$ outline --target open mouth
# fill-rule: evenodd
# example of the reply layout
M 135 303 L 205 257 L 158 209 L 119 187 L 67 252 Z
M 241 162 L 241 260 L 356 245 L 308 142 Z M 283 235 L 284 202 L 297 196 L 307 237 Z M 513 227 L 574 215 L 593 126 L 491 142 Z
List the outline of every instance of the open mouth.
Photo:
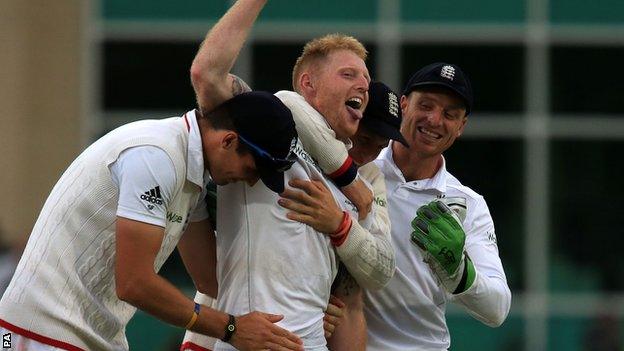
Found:
M 419 127 L 417 128 L 419 132 L 431 138 L 435 139 L 439 139 L 443 136 L 439 134 L 429 130 L 422 127 Z
M 363 102 L 361 98 L 354 97 L 349 99 L 345 102 L 347 109 L 347 110 L 353 119 L 358 120 L 359 120 L 363 117 L 363 113 L 360 109 L 362 105 Z
M 349 99 L 344 103 L 348 106 L 352 108 L 357 110 L 358 108 L 359 110 L 362 105 L 362 99 L 360 98 L 354 97 Z

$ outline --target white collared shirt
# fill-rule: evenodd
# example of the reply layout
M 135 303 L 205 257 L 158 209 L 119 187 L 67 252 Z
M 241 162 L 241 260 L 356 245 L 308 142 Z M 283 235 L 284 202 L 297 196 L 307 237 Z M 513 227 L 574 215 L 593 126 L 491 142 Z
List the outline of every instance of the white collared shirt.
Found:
M 167 208 L 175 190 L 176 182 L 175 168 L 170 158 L 165 151 L 156 146 L 150 145 L 129 148 L 122 152 L 117 160 L 110 167 L 112 179 L 119 189 L 119 199 L 117 211 L 117 216 L 163 227 L 166 225 Z M 209 173 L 205 171 L 204 164 L 201 138 L 194 111 L 190 111 L 183 117 L 189 132 L 187 152 L 187 179 L 202 189 L 199 203 L 203 204 L 202 200 L 205 196 L 205 184 L 210 178 Z M 196 206 L 191 216 L 190 220 L 194 222 L 208 218 L 207 206 Z
M 365 292 L 365 310 L 368 326 L 368 350 L 447 350 L 450 345 L 450 337 L 445 318 L 446 302 L 455 301 L 464 307 L 471 315 L 489 325 L 497 325 L 504 320 L 509 310 L 511 297 L 498 251 L 492 218 L 484 198 L 462 184 L 446 170 L 445 161 L 432 178 L 407 182 L 402 173 L 393 160 L 391 143 L 375 161 L 384 174 L 387 190 L 388 208 L 391 224 L 392 241 L 396 252 L 397 269 L 389 284 L 381 290 Z M 466 200 L 467 214 L 463 223 L 466 233 L 466 251 L 476 266 L 477 278 L 473 286 L 463 293 L 453 296 L 445 291 L 426 264 L 420 250 L 410 242 L 411 224 L 418 208 L 440 197 L 461 197 Z

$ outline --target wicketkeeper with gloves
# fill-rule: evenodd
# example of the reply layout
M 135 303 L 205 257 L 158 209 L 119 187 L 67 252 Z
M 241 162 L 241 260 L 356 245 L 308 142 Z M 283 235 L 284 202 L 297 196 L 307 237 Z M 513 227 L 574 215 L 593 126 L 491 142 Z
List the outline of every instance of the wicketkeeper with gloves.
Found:
M 401 132 L 409 144 L 409 148 L 392 141 L 375 162 L 385 175 L 392 240 L 396 253 L 397 268 L 393 277 L 383 289 L 365 292 L 365 312 L 368 325 L 368 339 L 367 350 L 448 350 L 451 340 L 445 317 L 446 302 L 456 302 L 475 318 L 489 326 L 494 327 L 501 325 L 507 317 L 511 302 L 511 294 L 499 256 L 493 222 L 484 198 L 463 184 L 447 171 L 445 159 L 442 155 L 462 133 L 472 108 L 473 97 L 470 81 L 457 65 L 443 63 L 434 63 L 419 70 L 409 80 L 400 101 L 403 117 Z

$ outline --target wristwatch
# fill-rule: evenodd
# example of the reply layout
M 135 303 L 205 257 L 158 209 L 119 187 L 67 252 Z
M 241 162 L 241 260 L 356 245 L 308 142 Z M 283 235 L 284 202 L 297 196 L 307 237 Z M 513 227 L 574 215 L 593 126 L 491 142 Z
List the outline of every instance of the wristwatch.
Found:
M 229 341 L 233 335 L 236 330 L 236 321 L 234 316 L 230 314 L 228 323 L 225 328 L 225 334 L 224 336 L 221 340 L 225 342 L 229 342 Z

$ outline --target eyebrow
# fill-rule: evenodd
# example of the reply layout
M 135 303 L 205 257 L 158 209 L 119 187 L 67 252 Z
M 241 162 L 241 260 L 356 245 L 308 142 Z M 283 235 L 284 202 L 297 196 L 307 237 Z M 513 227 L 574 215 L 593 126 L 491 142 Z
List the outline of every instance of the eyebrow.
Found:
M 360 69 L 356 67 L 352 66 L 341 66 L 343 67 L 339 67 L 339 71 L 348 70 L 352 70 L 357 72 L 361 70 Z M 371 80 L 370 75 L 368 72 L 368 67 L 365 73 L 364 71 L 363 74 L 366 79 L 370 83 Z

